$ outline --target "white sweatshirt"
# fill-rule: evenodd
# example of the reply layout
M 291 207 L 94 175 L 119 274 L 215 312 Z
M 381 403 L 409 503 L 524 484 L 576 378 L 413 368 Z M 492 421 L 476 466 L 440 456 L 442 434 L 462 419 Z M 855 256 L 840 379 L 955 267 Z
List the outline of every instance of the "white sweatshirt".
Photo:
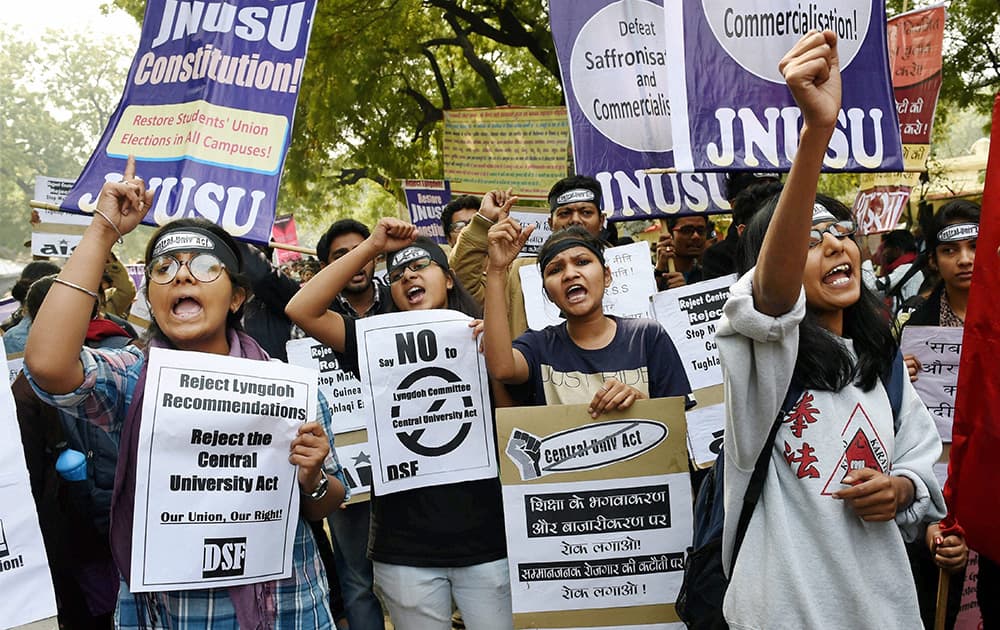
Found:
M 916 594 L 902 538 L 915 536 L 921 522 L 944 518 L 944 501 L 932 468 L 942 449 L 932 418 L 906 378 L 898 431 L 895 435 L 889 399 L 880 381 L 869 393 L 854 385 L 837 392 L 807 390 L 777 431 L 763 493 L 750 522 L 723 604 L 729 626 L 736 629 L 815 628 L 849 628 L 912 629 L 921 627 Z M 788 389 L 798 349 L 799 325 L 805 315 L 804 290 L 791 311 L 777 318 L 758 312 L 752 303 L 752 269 L 733 285 L 717 335 L 726 388 L 725 481 L 726 519 L 723 542 L 723 566 L 729 566 L 742 501 L 755 463 Z M 832 497 L 850 468 L 872 468 L 911 479 L 915 488 L 913 504 L 896 515 L 896 522 L 865 523 L 843 502 Z

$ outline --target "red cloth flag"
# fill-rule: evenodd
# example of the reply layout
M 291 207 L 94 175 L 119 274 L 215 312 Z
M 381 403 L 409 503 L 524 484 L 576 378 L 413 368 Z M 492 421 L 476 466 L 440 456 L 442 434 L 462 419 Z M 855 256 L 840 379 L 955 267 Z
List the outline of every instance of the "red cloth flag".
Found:
M 1000 354 L 1000 310 L 995 301 L 1000 285 L 1000 147 L 1000 93 L 994 101 L 991 141 L 977 249 L 982 248 L 976 261 L 964 329 L 963 346 L 953 429 L 953 438 L 945 496 L 950 511 L 946 526 L 956 520 L 966 530 L 968 546 L 996 562 L 1000 562 L 1000 376 L 997 371 Z

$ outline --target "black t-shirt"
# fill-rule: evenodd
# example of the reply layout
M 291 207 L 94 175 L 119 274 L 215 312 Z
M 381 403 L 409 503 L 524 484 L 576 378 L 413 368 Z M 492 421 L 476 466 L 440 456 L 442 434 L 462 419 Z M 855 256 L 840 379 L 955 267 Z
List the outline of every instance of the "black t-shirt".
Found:
M 463 567 L 506 558 L 506 544 L 499 478 L 481 480 L 415 489 L 379 496 L 373 491 L 371 495 L 371 525 L 368 554 L 372 560 L 392 564 L 428 567 Z M 342 368 L 359 376 L 355 320 L 345 316 L 345 352 L 340 357 Z

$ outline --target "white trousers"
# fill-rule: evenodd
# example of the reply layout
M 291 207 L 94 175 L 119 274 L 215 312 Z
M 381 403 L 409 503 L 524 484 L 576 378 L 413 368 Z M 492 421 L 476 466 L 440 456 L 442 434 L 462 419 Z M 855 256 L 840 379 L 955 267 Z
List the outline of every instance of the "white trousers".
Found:
M 451 630 L 452 600 L 461 612 L 463 620 L 468 630 L 513 630 L 511 595 L 507 558 L 495 561 L 466 567 L 445 568 L 408 566 L 373 562 L 375 589 L 389 610 L 391 620 L 398 630 Z

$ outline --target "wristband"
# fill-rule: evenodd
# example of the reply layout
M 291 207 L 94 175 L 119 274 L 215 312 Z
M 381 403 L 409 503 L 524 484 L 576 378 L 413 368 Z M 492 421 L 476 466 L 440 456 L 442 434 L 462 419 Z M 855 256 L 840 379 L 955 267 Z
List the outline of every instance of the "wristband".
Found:
M 326 496 L 329 486 L 329 478 L 324 472 L 320 481 L 314 490 L 307 494 L 308 498 L 314 501 L 318 501 Z

